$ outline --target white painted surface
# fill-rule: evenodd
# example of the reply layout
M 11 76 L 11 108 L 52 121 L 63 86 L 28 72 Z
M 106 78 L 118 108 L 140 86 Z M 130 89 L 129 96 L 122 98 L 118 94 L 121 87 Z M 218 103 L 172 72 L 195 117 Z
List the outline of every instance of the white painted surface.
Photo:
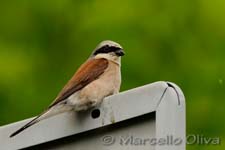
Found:
M 99 118 L 95 119 L 91 117 L 91 110 L 87 112 L 77 114 L 73 112 L 61 114 L 43 121 L 29 128 L 22 133 L 13 138 L 8 138 L 11 133 L 25 124 L 32 118 L 0 127 L 0 141 L 1 149 L 6 150 L 10 150 L 24 148 L 43 143 L 45 143 L 73 135 L 71 138 L 76 136 L 76 134 L 99 128 L 115 123 L 115 124 L 125 120 L 137 117 L 137 121 L 139 116 L 153 112 L 156 112 L 156 122 L 153 120 L 145 123 L 141 122 L 134 125 L 128 126 L 112 133 L 112 136 L 121 136 L 120 134 L 127 134 L 134 130 L 134 134 L 140 137 L 141 136 L 145 137 L 149 135 L 149 137 L 163 138 L 169 135 L 180 138 L 185 139 L 185 103 L 183 93 L 177 86 L 171 83 L 169 87 L 167 82 L 157 82 L 141 87 L 137 88 L 106 98 L 100 107 L 101 114 Z M 82 141 L 60 145 L 60 140 L 56 141 L 59 143 L 57 148 L 51 147 L 54 149 L 69 149 L 80 147 L 87 145 L 83 149 L 88 147 L 98 149 L 134 149 L 138 147 L 132 146 L 128 147 L 122 147 L 117 143 L 111 146 L 106 147 L 98 143 L 100 136 L 105 134 L 98 135 L 96 132 L 96 138 L 95 135 L 91 138 L 88 137 Z M 140 149 L 173 150 L 185 150 L 185 141 L 178 146 L 170 145 L 152 147 L 145 147 Z M 107 133 L 111 131 L 104 131 Z

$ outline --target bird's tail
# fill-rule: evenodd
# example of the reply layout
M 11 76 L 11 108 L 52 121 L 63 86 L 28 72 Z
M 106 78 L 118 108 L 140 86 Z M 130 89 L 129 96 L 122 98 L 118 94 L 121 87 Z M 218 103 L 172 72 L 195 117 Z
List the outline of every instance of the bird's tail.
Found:
M 18 134 L 29 127 L 40 121 L 39 117 L 42 115 L 42 114 L 36 117 L 32 120 L 16 131 L 10 135 L 10 139 L 11 138 Z
M 37 123 L 42 120 L 50 117 L 63 112 L 71 110 L 73 108 L 63 105 L 65 106 L 59 105 L 55 105 L 57 106 L 52 107 L 49 109 L 40 114 L 40 115 L 36 117 L 32 120 L 16 131 L 10 135 L 10 139 L 11 138 L 15 136 L 23 131 L 29 127 Z

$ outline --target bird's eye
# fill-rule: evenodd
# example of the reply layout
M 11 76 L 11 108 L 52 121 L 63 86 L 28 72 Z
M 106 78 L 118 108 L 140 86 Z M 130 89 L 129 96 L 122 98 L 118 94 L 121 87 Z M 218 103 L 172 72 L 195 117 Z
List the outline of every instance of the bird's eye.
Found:
M 113 46 L 106 45 L 102 47 L 95 51 L 94 55 L 96 55 L 100 53 L 107 53 L 113 52 L 117 53 L 115 52 L 121 49 L 121 48 Z

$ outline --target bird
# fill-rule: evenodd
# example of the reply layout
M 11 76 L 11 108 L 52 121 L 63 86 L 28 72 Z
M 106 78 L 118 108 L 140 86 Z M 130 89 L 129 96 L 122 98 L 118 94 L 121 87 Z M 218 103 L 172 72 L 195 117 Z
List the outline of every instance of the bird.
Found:
M 78 69 L 72 77 L 62 89 L 57 96 L 53 102 L 48 106 L 46 110 L 26 124 L 14 132 L 8 137 L 12 138 L 23 131 L 29 127 L 39 122 L 40 121 L 58 114 L 70 111 L 80 112 L 81 111 L 85 111 L 91 108 L 95 107 L 101 103 L 105 97 L 119 93 L 121 84 L 121 57 L 125 55 L 125 53 L 121 45 L 113 41 L 109 40 L 104 41 L 100 42 L 88 58 Z

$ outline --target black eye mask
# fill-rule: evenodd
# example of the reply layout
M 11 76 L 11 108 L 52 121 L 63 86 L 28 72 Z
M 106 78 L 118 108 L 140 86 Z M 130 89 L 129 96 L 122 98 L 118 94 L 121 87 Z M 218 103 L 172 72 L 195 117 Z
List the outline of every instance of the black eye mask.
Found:
M 104 46 L 100 48 L 94 52 L 94 55 L 96 55 L 100 53 L 106 53 L 115 52 L 121 49 L 121 48 L 107 45 Z

